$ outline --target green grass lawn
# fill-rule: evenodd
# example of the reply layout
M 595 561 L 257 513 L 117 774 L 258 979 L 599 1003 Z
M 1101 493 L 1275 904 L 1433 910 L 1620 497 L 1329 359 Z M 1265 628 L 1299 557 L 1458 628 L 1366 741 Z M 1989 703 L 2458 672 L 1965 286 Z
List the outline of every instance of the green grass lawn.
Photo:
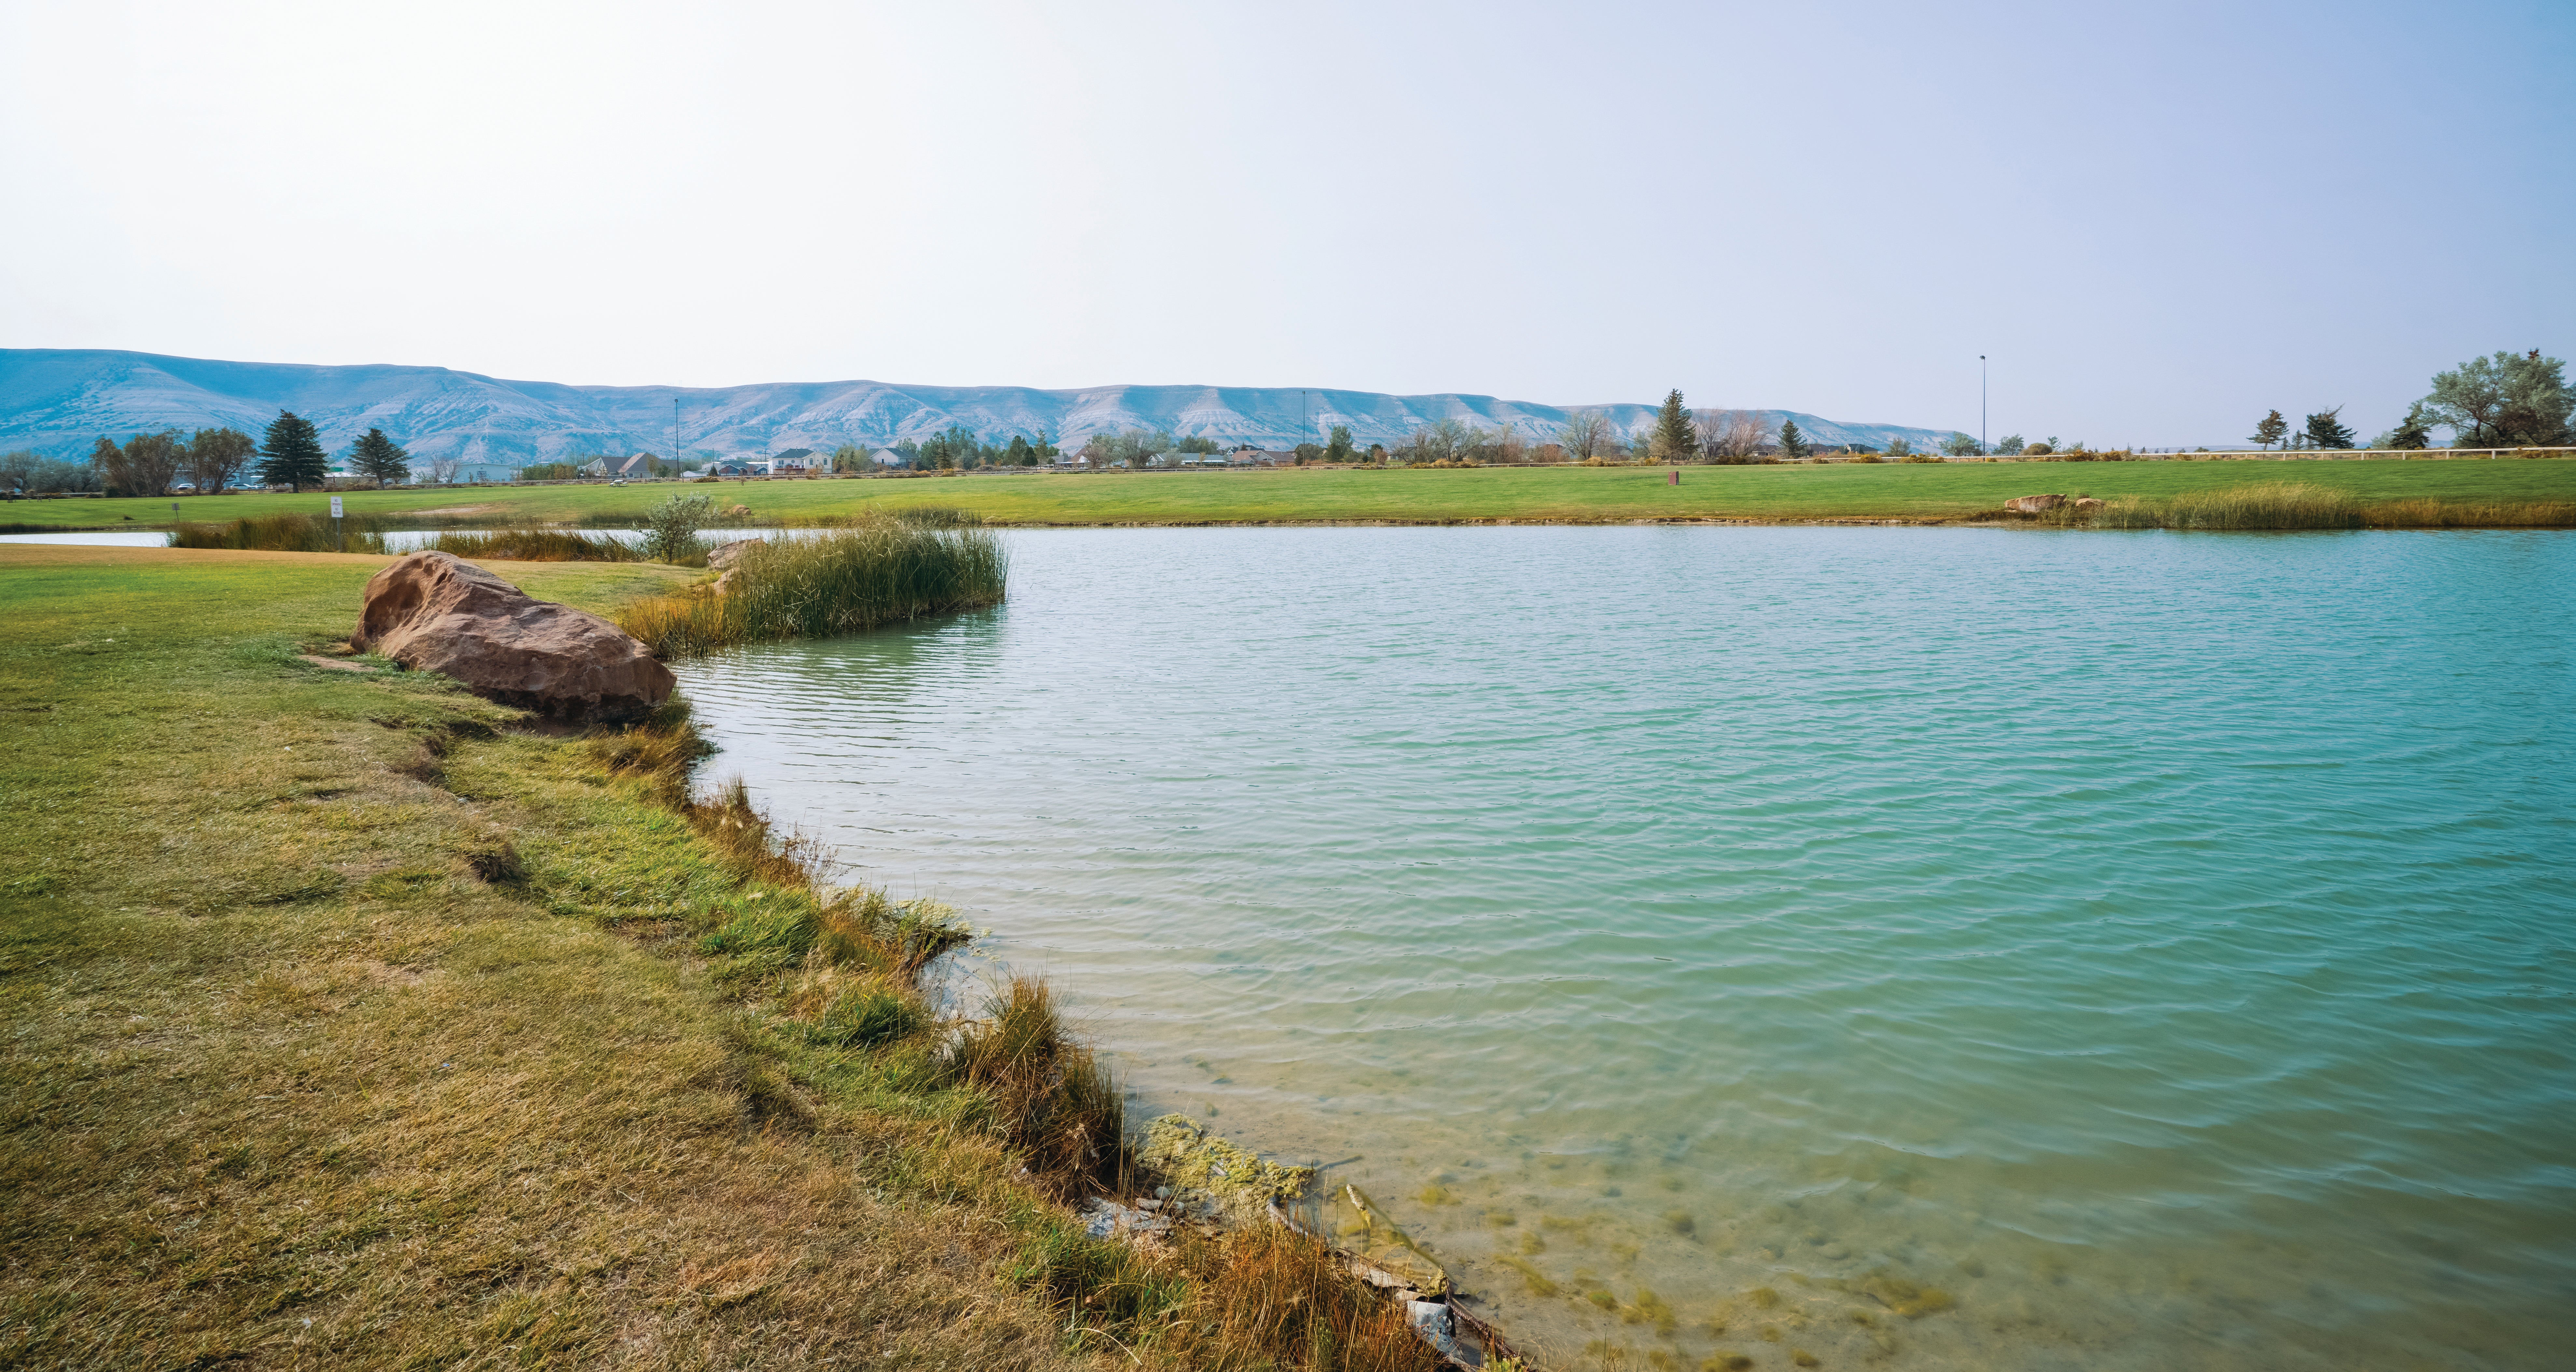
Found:
M 715 496 L 722 505 L 747 504 L 755 522 L 831 519 L 871 506 L 954 505 L 1003 524 L 1082 525 L 1375 521 L 1419 523 L 1496 520 L 1580 522 L 1676 518 L 1803 519 L 1950 519 L 1991 511 L 2013 496 L 2051 491 L 2077 495 L 2166 497 L 2243 483 L 2294 480 L 2334 487 L 2366 502 L 2412 499 L 2483 503 L 2576 500 L 2576 459 L 2485 461 L 2160 461 L 2127 463 L 1865 464 L 1685 468 L 1678 488 L 1667 484 L 1666 469 L 1527 468 L 1340 470 L 1313 468 L 1192 473 L 982 474 L 914 479 L 841 479 L 726 482 L 719 485 L 556 486 L 348 492 L 343 496 L 351 512 L 480 522 L 630 520 L 674 491 Z M 166 527 L 175 519 L 218 521 L 289 511 L 326 512 L 326 495 L 225 495 L 171 500 L 21 500 L 0 511 L 0 523 L 53 528 Z
M 864 1058 L 788 1048 L 760 1007 L 720 992 L 700 959 L 656 922 L 742 907 L 756 887 L 639 784 L 610 774 L 583 740 L 518 731 L 514 715 L 426 674 L 318 666 L 303 655 L 346 638 L 377 556 L 0 546 L 0 1105 L 7 1263 L 0 1267 L 0 1366 L 33 1368 L 442 1367 L 1083 1367 L 1043 1298 L 1002 1278 L 1029 1233 L 1050 1225 L 998 1148 L 823 1082 L 867 1076 Z M 534 594 L 599 609 L 697 573 L 634 564 L 500 564 Z M 526 875 L 489 875 L 477 861 L 515 851 Z

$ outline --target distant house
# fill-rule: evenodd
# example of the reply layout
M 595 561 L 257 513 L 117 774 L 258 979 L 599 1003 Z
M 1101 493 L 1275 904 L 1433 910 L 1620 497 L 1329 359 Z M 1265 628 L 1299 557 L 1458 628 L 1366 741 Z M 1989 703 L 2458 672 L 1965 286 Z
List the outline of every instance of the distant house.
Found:
M 605 456 L 594 458 L 576 469 L 578 475 L 586 477 L 603 477 L 609 474 L 608 460 Z
M 881 467 L 900 467 L 904 461 L 903 455 L 892 448 L 877 448 L 871 454 L 872 462 Z
M 638 454 L 628 458 L 615 469 L 615 476 L 622 478 L 630 478 L 645 475 L 646 455 Z

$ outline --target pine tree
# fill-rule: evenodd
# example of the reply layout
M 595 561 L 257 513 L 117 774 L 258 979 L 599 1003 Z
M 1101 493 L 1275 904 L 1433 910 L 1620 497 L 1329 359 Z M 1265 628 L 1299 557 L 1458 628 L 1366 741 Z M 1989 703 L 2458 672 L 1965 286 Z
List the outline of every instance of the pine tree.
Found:
M 313 423 L 289 411 L 284 411 L 266 428 L 258 477 L 266 485 L 286 484 L 299 493 L 305 484 L 322 485 L 328 477 L 327 458 Z
M 2312 447 L 2320 449 L 2349 450 L 2355 447 L 2355 436 L 2352 430 L 2340 422 L 2339 415 L 2342 406 L 2306 416 L 2305 433 Z
M 2267 451 L 2272 444 L 2280 442 L 2288 432 L 2288 425 L 2280 411 L 2274 409 L 2259 423 L 2251 439 Z
M 1660 408 L 1651 437 L 1650 456 L 1657 462 L 1677 463 L 1690 460 L 1697 455 L 1698 442 L 1680 390 L 1672 389 Z
M 389 482 L 397 482 L 409 478 L 407 451 L 396 444 L 379 428 L 371 428 L 353 447 L 350 464 L 359 474 L 372 478 L 380 489 Z
M 1793 420 L 1784 420 L 1780 431 L 1779 440 L 1783 456 L 1792 459 L 1803 459 L 1809 455 L 1810 448 Z
M 2429 422 L 2424 410 L 2426 403 L 2420 400 L 2413 403 L 2405 416 L 2386 439 L 2385 446 L 2394 449 L 2414 451 L 2425 450 L 2430 446 Z
M 1331 428 L 1328 439 L 1323 451 L 1324 460 L 1334 463 L 1346 463 L 1352 460 L 1354 453 L 1354 445 L 1349 428 L 1345 425 L 1336 425 Z

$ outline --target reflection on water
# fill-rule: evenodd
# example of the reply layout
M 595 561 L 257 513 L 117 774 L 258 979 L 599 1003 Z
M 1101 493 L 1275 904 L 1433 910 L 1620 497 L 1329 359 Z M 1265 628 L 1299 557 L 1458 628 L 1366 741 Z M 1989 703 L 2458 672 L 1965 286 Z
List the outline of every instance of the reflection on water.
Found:
M 1149 1113 L 1176 1108 L 1368 1190 L 1520 1329 L 1569 1354 L 1595 1344 L 1698 1363 L 1713 1354 L 1934 1368 L 2544 1367 L 2575 1342 L 2576 1223 L 2568 1140 L 2576 1134 L 2570 646 L 2576 639 L 2576 538 L 2560 533 L 2211 536 L 2001 531 L 1591 528 L 1013 532 L 1012 602 L 989 613 L 847 640 L 766 647 L 684 667 L 683 680 L 731 773 L 877 883 L 950 900 L 999 932 L 999 953 L 1067 989 Z

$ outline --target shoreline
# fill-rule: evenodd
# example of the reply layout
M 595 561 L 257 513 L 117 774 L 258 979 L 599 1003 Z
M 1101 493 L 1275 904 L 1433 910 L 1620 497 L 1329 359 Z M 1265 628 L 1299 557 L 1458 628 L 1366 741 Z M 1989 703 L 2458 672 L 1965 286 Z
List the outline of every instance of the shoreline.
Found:
M 13 1356 L 54 1366 L 286 1357 L 365 1368 L 525 1354 L 650 1366 L 900 1359 L 903 1366 L 1070 1368 L 1181 1366 L 1253 1352 L 1294 1364 L 1312 1331 L 1249 1324 L 1240 1296 L 1298 1289 L 1329 1298 L 1333 1347 L 1378 1349 L 1395 1369 L 1431 1365 L 1405 1313 L 1271 1225 L 1149 1250 L 1089 1237 L 1067 1202 L 1086 1163 L 1018 1123 L 1008 1075 L 984 1083 L 954 1057 L 979 1028 L 872 1039 L 870 955 L 817 963 L 794 950 L 868 901 L 807 887 L 798 851 L 747 806 L 674 808 L 673 769 L 694 759 L 684 733 L 547 731 L 440 678 L 348 653 L 361 587 L 391 556 L 0 545 L 0 682 L 22 742 L 0 766 L 24 820 L 0 838 L 6 979 L 21 1118 L 3 1144 L 22 1178 L 24 1261 L 0 1276 Z M 603 612 L 704 574 L 648 564 L 502 563 L 496 570 L 540 598 Z M 1048 1030 L 1057 1062 L 1079 1063 L 1086 1050 Z

